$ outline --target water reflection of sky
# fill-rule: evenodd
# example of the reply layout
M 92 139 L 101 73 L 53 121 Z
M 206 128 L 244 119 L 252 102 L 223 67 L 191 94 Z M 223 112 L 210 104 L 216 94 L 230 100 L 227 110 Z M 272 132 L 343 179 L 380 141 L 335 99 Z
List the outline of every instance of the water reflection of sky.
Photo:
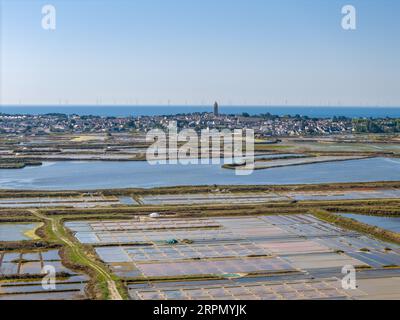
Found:
M 47 189 L 51 190 L 120 188 L 133 187 L 145 187 L 143 188 L 180 185 L 209 185 L 216 184 L 223 185 L 248 184 L 300 184 L 346 182 L 391 181 L 400 180 L 400 159 L 373 158 L 351 161 L 322 163 L 276 168 L 255 171 L 249 176 L 236 176 L 234 170 L 221 169 L 221 165 L 159 165 L 151 166 L 146 162 L 90 161 L 84 162 L 74 161 L 58 162 L 51 166 L 34 167 L 15 170 L 0 170 L 0 188 L 19 189 Z
M 386 217 L 370 216 L 355 214 L 343 214 L 343 216 L 354 219 L 360 222 L 379 227 L 383 229 L 389 230 L 395 232 L 400 233 L 400 217 Z
M 4 224 L 0 224 L 0 241 L 12 241 L 29 240 L 30 238 L 24 234 L 26 232 L 33 229 L 39 225 L 36 223 L 20 223 L 16 224 L 12 223 L 6 223 Z

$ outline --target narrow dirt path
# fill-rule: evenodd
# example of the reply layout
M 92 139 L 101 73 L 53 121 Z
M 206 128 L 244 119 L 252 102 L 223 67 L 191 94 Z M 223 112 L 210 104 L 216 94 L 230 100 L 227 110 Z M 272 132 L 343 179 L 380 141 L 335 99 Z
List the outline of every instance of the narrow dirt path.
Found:
M 102 277 L 106 280 L 109 293 L 109 299 L 112 300 L 123 300 L 123 299 L 117 288 L 116 284 L 107 270 L 106 270 L 100 265 L 95 261 L 90 258 L 80 249 L 78 245 L 63 235 L 59 228 L 65 228 L 60 224 L 59 224 L 56 218 L 52 218 L 41 214 L 36 210 L 30 210 L 31 213 L 40 219 L 50 221 L 52 230 L 55 236 L 63 242 L 81 259 L 91 268 Z

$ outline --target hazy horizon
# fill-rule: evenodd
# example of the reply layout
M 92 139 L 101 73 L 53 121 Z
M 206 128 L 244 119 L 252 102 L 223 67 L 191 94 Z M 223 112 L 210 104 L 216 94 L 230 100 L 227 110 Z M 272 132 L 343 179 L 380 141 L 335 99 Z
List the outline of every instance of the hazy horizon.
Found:
M 129 108 L 142 107 L 160 107 L 164 108 L 185 107 L 208 107 L 212 110 L 213 104 L 145 104 L 59 104 L 52 103 L 48 104 L 0 104 L 0 108 L 5 107 L 22 107 L 26 108 L 33 107 L 31 108 L 44 107 L 61 107 L 66 108 L 70 107 L 74 108 L 79 107 L 103 107 L 107 108 L 116 107 L 125 107 Z M 250 104 L 244 105 L 234 104 L 230 105 L 226 104 L 219 104 L 219 107 L 239 108 L 243 107 L 247 108 L 269 108 L 267 107 L 276 108 L 383 108 L 381 109 L 390 108 L 400 108 L 400 105 L 388 105 L 390 106 L 382 105 L 338 105 L 260 105 L 256 105 Z

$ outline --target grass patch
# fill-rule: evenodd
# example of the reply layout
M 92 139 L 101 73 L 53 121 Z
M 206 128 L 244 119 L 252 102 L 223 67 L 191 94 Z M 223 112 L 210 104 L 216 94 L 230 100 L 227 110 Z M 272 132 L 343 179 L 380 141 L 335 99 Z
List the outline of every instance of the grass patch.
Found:
M 369 235 L 381 240 L 398 244 L 400 244 L 400 234 L 386 230 L 380 228 L 356 221 L 356 220 L 330 213 L 326 211 L 320 210 L 314 210 L 310 212 L 316 217 L 320 219 L 347 229 L 353 230 L 362 233 Z

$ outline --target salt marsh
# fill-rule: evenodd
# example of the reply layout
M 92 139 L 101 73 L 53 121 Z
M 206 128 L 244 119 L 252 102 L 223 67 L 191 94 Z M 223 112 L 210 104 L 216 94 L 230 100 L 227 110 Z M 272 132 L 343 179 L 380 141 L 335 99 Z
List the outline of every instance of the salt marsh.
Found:
M 40 225 L 40 223 L 0 223 L 0 241 L 13 241 L 32 240 L 34 232 Z
M 12 189 L 55 190 L 74 190 L 143 187 L 143 188 L 190 185 L 234 185 L 289 184 L 303 184 L 345 182 L 394 181 L 398 180 L 400 176 L 400 159 L 372 158 L 371 159 L 353 160 L 338 162 L 331 162 L 274 168 L 266 170 L 257 170 L 247 176 L 236 176 L 234 170 L 223 169 L 220 165 L 151 165 L 143 161 L 127 162 L 99 161 L 70 161 L 56 162 L 49 166 L 31 167 L 15 170 L 2 170 L 0 177 L 1 188 Z

